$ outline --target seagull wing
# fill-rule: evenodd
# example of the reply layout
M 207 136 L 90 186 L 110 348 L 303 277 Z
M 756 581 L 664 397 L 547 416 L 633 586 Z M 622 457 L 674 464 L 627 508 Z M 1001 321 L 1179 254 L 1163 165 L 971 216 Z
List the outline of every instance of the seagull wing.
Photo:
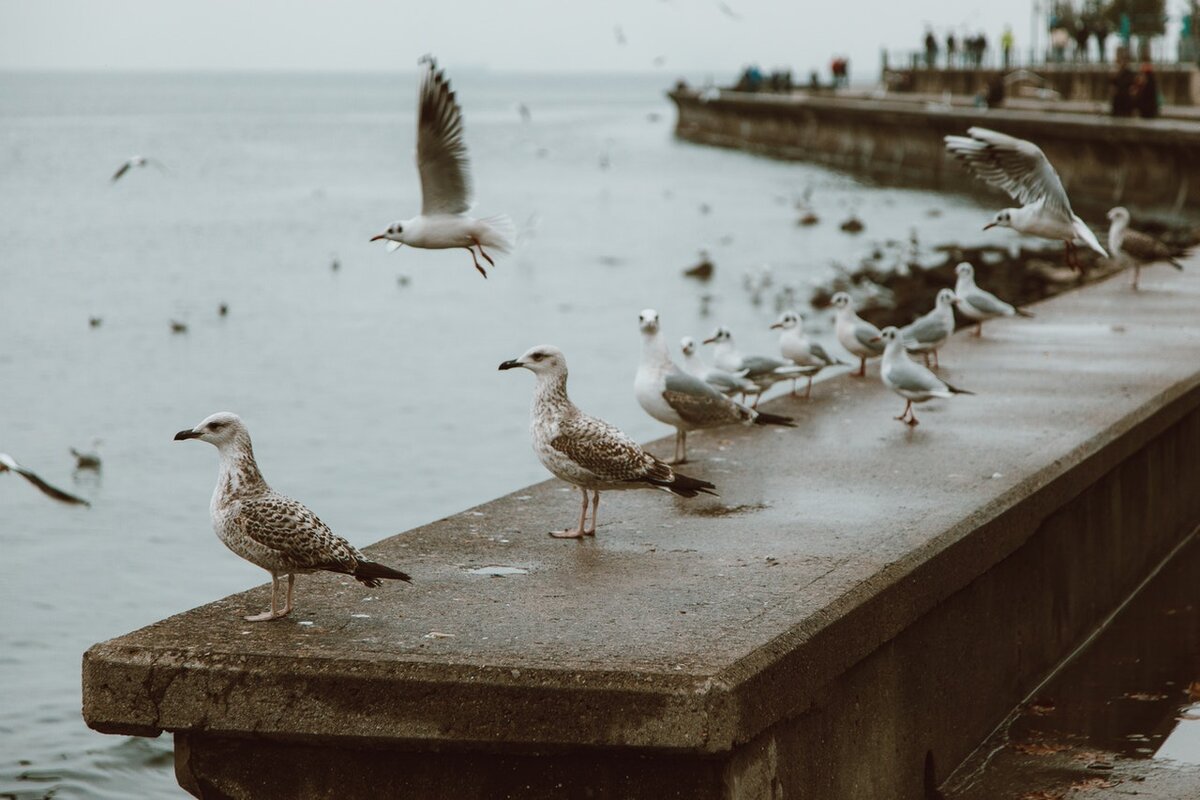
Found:
M 560 422 L 559 433 L 550 443 L 553 448 L 602 480 L 613 482 L 650 481 L 670 481 L 673 476 L 671 469 L 665 464 L 646 452 L 635 442 L 613 425 L 579 412 Z
M 975 176 L 1005 191 L 1024 206 L 1042 200 L 1045 209 L 1068 220 L 1072 215 L 1069 200 L 1059 177 L 1042 150 L 1031 142 L 979 127 L 973 127 L 968 130 L 969 137 L 946 136 L 944 140 L 947 150 L 965 163 Z
M 816 358 L 822 361 L 827 365 L 831 366 L 842 363 L 835 358 L 829 355 L 828 353 L 820 343 L 810 340 L 809 344 L 810 352 Z
M 1126 229 L 1120 248 L 1138 260 L 1147 261 L 1170 259 L 1174 254 L 1169 247 L 1158 240 L 1146 234 L 1137 231 Z
M 132 161 L 127 161 L 121 165 L 111 178 L 110 182 L 114 182 L 118 180 L 123 176 L 132 168 Z
M 887 368 L 887 379 L 896 390 L 918 393 L 943 394 L 948 397 L 951 393 L 944 382 L 928 369 L 905 358 Z
M 49 497 L 65 503 L 91 506 L 87 500 L 71 494 L 49 484 L 34 473 L 18 464 L 12 457 L 0 452 L 0 471 L 12 471 L 24 478 Z
M 900 330 L 906 344 L 924 344 L 944 340 L 952 331 L 952 325 L 947 326 L 945 318 L 941 315 L 934 312 L 925 315 Z
M 422 188 L 422 215 L 463 214 L 471 208 L 473 194 L 467 151 L 463 136 L 462 113 L 448 80 L 432 59 L 428 59 L 420 90 L 418 114 L 417 149 L 417 162 Z
M 854 337 L 863 347 L 878 353 L 883 353 L 884 345 L 881 338 L 881 332 L 876 326 L 865 320 L 858 318 L 854 323 L 853 329 Z
M 704 381 L 683 373 L 671 373 L 665 377 L 665 387 L 662 395 L 667 404 L 686 421 L 695 425 L 712 426 L 751 421 L 754 413 L 729 399 Z
M 332 532 L 316 515 L 303 504 L 272 491 L 262 496 L 244 499 L 240 503 L 234 522 L 248 538 L 302 569 L 319 569 L 352 574 L 362 556 L 352 545 Z
M 1015 308 L 1010 304 L 1001 300 L 991 293 L 977 287 L 965 294 L 961 299 L 979 312 L 994 316 L 1010 316 L 1015 314 Z

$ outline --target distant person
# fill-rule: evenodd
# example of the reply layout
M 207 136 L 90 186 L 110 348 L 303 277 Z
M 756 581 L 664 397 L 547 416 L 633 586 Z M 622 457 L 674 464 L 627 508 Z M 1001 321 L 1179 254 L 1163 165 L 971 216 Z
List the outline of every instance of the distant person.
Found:
M 1150 62 L 1146 61 L 1141 64 L 1139 73 L 1133 84 L 1133 102 L 1139 115 L 1144 118 L 1155 118 L 1159 116 L 1160 104 L 1156 77 Z
M 1076 45 L 1075 54 L 1076 61 L 1088 62 L 1088 42 L 1092 35 L 1092 29 L 1089 23 L 1086 19 L 1080 18 L 1075 23 L 1073 31 L 1073 37 Z
M 848 89 L 850 81 L 849 75 L 850 73 L 850 59 L 844 55 L 841 59 L 841 78 L 843 87 Z
M 985 100 L 987 108 L 998 108 L 1003 106 L 1005 98 L 1005 84 L 1003 74 L 993 74 L 988 80 Z
M 946 35 L 946 67 L 951 68 L 954 66 L 955 58 L 957 54 L 957 42 L 952 31 Z
M 1092 33 L 1096 40 L 1098 52 L 1098 61 L 1102 63 L 1106 62 L 1106 41 L 1112 30 L 1108 21 L 1103 18 L 1096 18 L 1092 24 Z
M 976 69 L 980 68 L 985 61 L 988 48 L 988 41 L 986 36 L 981 30 L 976 39 Z
M 1128 52 L 1123 48 L 1119 48 L 1116 59 L 1117 69 L 1110 82 L 1112 88 L 1111 103 L 1111 116 L 1116 117 L 1129 117 L 1133 115 L 1134 108 L 1133 91 L 1135 76 L 1129 65 Z
M 925 50 L 925 61 L 927 69 L 933 69 L 936 64 L 936 60 L 938 53 L 938 45 L 931 29 L 927 29 L 924 42 Z
M 1003 68 L 1006 72 L 1010 69 L 1011 59 L 1011 52 L 1014 45 L 1014 38 L 1011 26 L 1006 25 L 1000 40 L 1001 44 L 1003 63 Z
M 1071 39 L 1069 32 L 1064 27 L 1057 27 L 1051 31 L 1050 38 L 1052 52 L 1054 62 L 1061 63 L 1065 60 L 1065 51 Z

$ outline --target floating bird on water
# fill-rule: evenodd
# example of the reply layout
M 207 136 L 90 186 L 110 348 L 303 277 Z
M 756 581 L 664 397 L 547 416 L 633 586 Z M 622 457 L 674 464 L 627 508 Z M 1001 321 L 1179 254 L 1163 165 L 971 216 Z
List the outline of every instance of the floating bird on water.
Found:
M 852 216 L 840 224 L 840 229 L 844 232 L 855 234 L 862 232 L 865 228 L 865 224 L 856 216 Z
M 148 165 L 153 165 L 161 171 L 165 171 L 165 166 L 158 160 L 141 156 L 133 156 L 122 164 L 111 177 L 110 183 L 114 183 L 122 177 L 131 169 L 144 167 Z
M 879 335 L 885 346 L 880 373 L 883 384 L 906 400 L 905 410 L 896 419 L 914 427 L 919 424 L 913 408 L 913 403 L 921 403 L 933 398 L 948 398 L 955 394 L 974 394 L 972 392 L 954 387 L 923 366 L 912 361 L 908 355 L 898 328 L 889 325 Z
M 741 394 L 744 400 L 746 395 L 756 395 L 759 391 L 759 386 L 744 377 L 745 369 L 734 374 L 705 364 L 698 355 L 696 342 L 692 337 L 686 336 L 681 338 L 681 351 L 684 359 L 683 364 L 684 371 L 704 381 L 726 396 Z
M 838 309 L 835 328 L 836 336 L 840 344 L 853 355 L 860 358 L 860 367 L 858 371 L 851 374 L 857 377 L 865 377 L 866 359 L 881 355 L 884 349 L 879 330 L 876 326 L 858 316 L 851 298 L 846 292 L 837 292 L 832 299 L 832 304 Z
M 983 322 L 992 318 L 1018 316 L 1033 318 L 1033 314 L 1001 300 L 991 293 L 979 288 L 974 282 L 974 267 L 966 261 L 956 265 L 955 271 L 957 276 L 955 291 L 957 308 L 963 315 L 976 322 L 976 327 L 973 335 L 977 337 L 981 336 Z
M 1124 207 L 1115 207 L 1108 212 L 1107 217 L 1111 222 L 1108 234 L 1108 244 L 1113 258 L 1118 259 L 1123 257 L 1132 262 L 1134 270 L 1132 289 L 1138 290 L 1141 266 L 1158 261 L 1165 261 L 1180 271 L 1184 268 L 1176 259 L 1177 253 L 1167 245 L 1151 236 L 1129 228 L 1130 214 Z
M 711 337 L 703 341 L 704 344 L 714 344 L 714 362 L 717 367 L 726 371 L 735 373 L 744 372 L 746 378 L 757 385 L 759 390 L 751 407 L 757 407 L 761 394 L 777 382 L 802 377 L 806 374 L 806 368 L 775 358 L 763 356 L 745 356 L 736 349 L 730 329 L 722 326 L 716 329 Z
M 188 332 L 188 325 L 182 321 L 174 320 L 170 320 L 170 329 L 173 334 L 182 334 Z
M 659 326 L 657 311 L 646 309 L 639 315 L 639 327 L 643 337 L 642 355 L 635 379 L 635 395 L 640 405 L 651 417 L 676 428 L 675 453 L 672 464 L 687 463 L 686 439 L 688 431 L 736 424 L 778 425 L 795 426 L 792 419 L 753 410 L 733 401 L 704 380 L 680 370 L 671 360 Z
M 88 501 L 57 488 L 47 483 L 36 474 L 21 465 L 11 456 L 6 453 L 0 453 L 0 473 L 11 471 L 24 478 L 49 497 L 68 504 L 91 505 Z
M 94 439 L 91 451 L 81 451 L 74 448 L 70 448 L 70 452 L 76 459 L 76 470 L 86 470 L 99 471 L 102 465 L 101 457 L 98 452 L 99 445 L 102 443 L 100 439 Z
M 685 270 L 683 274 L 688 277 L 696 278 L 702 280 L 709 280 L 714 273 L 715 267 L 707 250 L 701 250 L 699 256 L 699 260 L 697 264 Z
M 218 480 L 211 504 L 211 517 L 216 534 L 227 547 L 242 558 L 268 571 L 272 577 L 271 611 L 245 617 L 246 621 L 266 621 L 280 618 L 293 611 L 293 588 L 296 575 L 322 570 L 349 575 L 370 588 L 379 587 L 383 578 L 412 582 L 407 574 L 370 560 L 343 538 L 336 535 L 306 506 L 271 489 L 262 477 L 255 460 L 248 430 L 236 414 L 221 411 L 208 417 L 193 428 L 180 431 L 173 437 L 177 441 L 195 439 L 213 444 L 218 450 L 220 461 Z M 277 601 L 283 576 L 287 578 L 286 602 L 281 610 Z
M 1072 210 L 1061 180 L 1041 149 L 1031 142 L 979 127 L 971 127 L 967 136 L 945 136 L 944 140 L 947 150 L 962 161 L 976 177 L 1003 190 L 1020 203 L 1021 207 L 1001 210 L 985 228 L 1007 227 L 1023 234 L 1064 242 L 1067 264 L 1078 271 L 1083 271 L 1074 252 L 1077 238 L 1104 257 L 1108 255 L 1090 229 Z
M 229 307 L 227 303 L 220 303 L 218 308 L 218 312 L 219 316 L 224 317 L 228 315 Z
M 908 325 L 900 328 L 900 335 L 908 352 L 922 354 L 926 367 L 930 366 L 930 358 L 932 355 L 932 367 L 938 369 L 938 350 L 955 330 L 954 306 L 957 300 L 954 290 L 943 288 L 937 294 L 934 308 Z
M 422 189 L 422 210 L 417 217 L 396 222 L 370 241 L 388 240 L 390 250 L 405 245 L 426 249 L 464 248 L 471 253 L 475 267 L 485 279 L 488 275 L 479 262 L 480 255 L 491 265 L 495 264 L 485 247 L 505 254 L 512 249 L 515 229 L 511 220 L 504 215 L 480 219 L 467 216 L 472 204 L 473 191 L 466 146 L 463 136 L 462 113 L 448 80 L 432 58 L 426 58 L 418 105 L 417 144 L 417 163 Z
M 96 328 L 100 327 L 103 321 L 101 317 L 95 316 L 91 316 L 88 321 L 91 328 Z
M 829 355 L 820 343 L 810 340 L 805 333 L 802 316 L 794 310 L 787 310 L 782 313 L 777 321 L 769 327 L 781 331 L 779 341 L 781 356 L 807 371 L 801 374 L 808 379 L 804 398 L 810 397 L 811 393 L 813 377 L 827 366 L 846 365 L 841 361 Z M 795 378 L 793 378 L 793 394 L 795 394 Z
M 700 493 L 715 494 L 714 484 L 674 472 L 669 465 L 645 451 L 635 442 L 611 424 L 582 413 L 567 396 L 567 366 L 562 351 L 552 346 L 539 344 L 518 358 L 500 363 L 499 370 L 522 368 L 532 371 L 537 379 L 531 411 L 531 431 L 535 453 L 543 465 L 555 476 L 579 488 L 583 497 L 579 522 L 575 528 L 551 533 L 555 538 L 577 538 L 595 534 L 600 491 L 658 488 L 689 499 Z M 590 528 L 585 527 L 589 502 L 588 491 L 592 493 L 592 519 Z

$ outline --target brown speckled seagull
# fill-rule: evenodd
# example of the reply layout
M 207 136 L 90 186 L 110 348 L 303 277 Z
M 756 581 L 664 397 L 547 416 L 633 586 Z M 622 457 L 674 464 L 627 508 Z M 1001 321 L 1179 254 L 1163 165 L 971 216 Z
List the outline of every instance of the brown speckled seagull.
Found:
M 714 484 L 674 472 L 667 464 L 645 451 L 628 436 L 611 424 L 582 413 L 567 396 L 567 367 L 563 353 L 554 346 L 540 345 L 532 348 L 519 358 L 500 363 L 499 370 L 525 368 L 534 373 L 537 379 L 531 411 L 531 427 L 534 449 L 540 461 L 554 475 L 580 489 L 582 496 L 581 516 L 576 528 L 550 533 L 557 538 L 579 538 L 595 534 L 599 494 L 602 490 L 661 489 L 690 499 L 700 493 L 714 494 Z M 593 495 L 591 528 L 586 527 L 589 489 Z
M 411 582 L 407 574 L 369 560 L 346 540 L 332 532 L 315 514 L 302 504 L 271 489 L 264 480 L 256 464 L 248 431 L 236 413 L 220 412 L 210 416 L 194 427 L 175 434 L 175 440 L 198 439 L 217 446 L 220 457 L 218 482 L 211 501 L 211 516 L 216 534 L 234 553 L 269 572 L 272 577 L 271 611 L 245 617 L 249 621 L 268 621 L 286 616 L 293 608 L 293 588 L 295 576 L 322 570 L 350 575 L 368 587 L 378 587 L 385 578 Z M 280 610 L 278 602 L 281 579 L 285 574 L 288 580 L 285 606 Z

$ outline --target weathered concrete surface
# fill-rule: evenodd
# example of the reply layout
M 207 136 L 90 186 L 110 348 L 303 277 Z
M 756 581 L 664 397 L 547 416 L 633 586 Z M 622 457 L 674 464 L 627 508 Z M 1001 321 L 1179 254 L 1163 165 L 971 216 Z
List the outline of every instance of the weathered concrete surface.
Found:
M 689 89 L 670 93 L 678 108 L 676 135 L 690 141 L 751 151 L 779 158 L 807 160 L 864 173 L 880 180 L 977 193 L 986 189 L 944 150 L 942 138 L 948 134 L 961 134 L 972 125 L 984 126 L 1036 142 L 1056 167 L 1080 214 L 1103 223 L 1103 214 L 1113 205 L 1124 204 L 1140 212 L 1166 217 L 1186 217 L 1200 210 L 1200 121 L 1122 119 L 1066 113 L 973 109 L 957 107 L 931 109 L 901 100 L 753 94 L 725 92 L 707 101 Z
M 798 416 L 796 430 L 725 430 L 694 436 L 694 474 L 716 481 L 722 497 L 689 502 L 647 492 L 605 497 L 597 540 L 563 543 L 544 534 L 575 512 L 574 496 L 555 483 L 544 483 L 380 543 L 371 552 L 413 573 L 415 585 L 370 591 L 334 576 L 307 578 L 299 588 L 300 613 L 276 624 L 247 624 L 239 618 L 267 602 L 265 587 L 233 596 L 91 648 L 83 659 L 84 719 L 97 730 L 145 735 L 177 732 L 180 779 L 206 796 L 350 796 L 335 787 L 358 786 L 444 798 L 588 796 L 728 798 L 919 798 L 926 751 L 953 766 L 1200 520 L 1200 363 L 1200 262 L 1184 272 L 1153 267 L 1135 296 L 1120 278 L 1039 304 L 1037 319 L 988 324 L 983 340 L 958 335 L 942 353 L 948 377 L 979 393 L 924 412 L 915 432 L 892 420 L 902 403 L 872 380 L 841 378 L 821 384 L 812 401 L 778 400 L 769 409 Z M 465 572 L 487 563 L 526 567 L 528 575 L 492 579 Z M 657 775 L 679 776 L 675 794 Z

